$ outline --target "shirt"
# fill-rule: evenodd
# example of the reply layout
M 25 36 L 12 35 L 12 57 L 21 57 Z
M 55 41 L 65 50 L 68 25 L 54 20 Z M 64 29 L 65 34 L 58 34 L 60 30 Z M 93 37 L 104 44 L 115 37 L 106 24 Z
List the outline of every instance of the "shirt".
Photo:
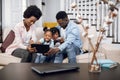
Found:
M 26 29 L 24 25 L 24 22 L 23 21 L 19 23 L 13 28 L 13 30 L 15 34 L 15 38 L 12 44 L 9 46 L 8 47 L 5 52 L 5 53 L 10 54 L 16 49 L 18 48 L 27 49 L 28 44 L 29 46 L 29 41 L 32 40 L 35 42 L 37 41 L 37 39 L 35 33 L 35 26 L 33 25 L 31 25 L 29 31 L 26 31 Z
M 60 30 L 60 34 L 63 39 L 65 39 L 66 35 L 65 36 L 65 31 L 66 29 L 61 28 Z
M 65 39 L 64 43 L 62 43 L 58 48 L 61 50 L 59 51 L 63 51 L 69 44 L 73 44 L 78 47 L 81 48 L 82 48 L 82 42 L 80 38 L 80 31 L 78 26 L 76 26 L 78 25 L 72 22 L 70 20 L 65 30 Z
M 49 42 L 47 42 L 43 39 L 45 38 L 42 38 L 38 41 L 40 41 L 40 43 L 47 45 L 49 45 L 51 49 L 52 48 L 54 47 L 54 42 L 52 38 Z

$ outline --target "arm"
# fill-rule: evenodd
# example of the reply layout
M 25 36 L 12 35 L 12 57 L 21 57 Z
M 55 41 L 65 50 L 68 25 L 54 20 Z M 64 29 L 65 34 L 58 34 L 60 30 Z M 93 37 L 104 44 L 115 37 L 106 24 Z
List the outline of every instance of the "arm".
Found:
M 48 51 L 48 53 L 45 53 L 48 55 L 58 53 L 58 52 L 63 50 L 70 44 L 74 43 L 76 39 L 76 37 L 79 37 L 79 29 L 75 28 L 70 31 L 69 32 L 68 34 L 67 32 L 67 38 L 63 44 L 62 44 L 58 47 L 53 48 Z
M 18 48 L 27 49 L 28 51 L 33 52 L 34 50 L 33 48 L 32 49 L 30 45 L 25 45 L 25 41 L 26 41 L 26 31 L 25 30 L 26 30 L 26 28 L 22 26 L 22 24 L 18 24 L 14 27 L 14 32 L 15 32 L 15 43 L 18 46 Z M 29 42 L 28 42 L 29 44 L 33 44 L 35 42 L 36 37 L 34 32 L 33 26 L 31 26 L 32 28 L 30 29 L 30 33 L 29 34 L 31 35 L 29 36 L 30 37 L 29 40 L 27 39 Z M 31 37 L 30 36 L 31 36 Z
M 23 30 L 22 26 L 20 25 L 16 25 L 13 30 L 14 30 L 15 34 L 15 45 L 16 43 L 19 47 L 20 48 L 27 49 L 27 46 L 23 45 L 23 41 L 22 37 L 24 33 Z
M 79 37 L 78 33 L 79 35 L 79 30 L 76 28 L 75 28 L 70 31 L 69 32 L 68 34 L 67 32 L 67 36 L 65 37 L 67 37 L 65 41 L 63 42 L 65 43 L 63 43 L 58 47 L 60 50 L 61 51 L 64 49 L 70 44 L 74 43 L 74 42 L 77 36 L 78 37 Z

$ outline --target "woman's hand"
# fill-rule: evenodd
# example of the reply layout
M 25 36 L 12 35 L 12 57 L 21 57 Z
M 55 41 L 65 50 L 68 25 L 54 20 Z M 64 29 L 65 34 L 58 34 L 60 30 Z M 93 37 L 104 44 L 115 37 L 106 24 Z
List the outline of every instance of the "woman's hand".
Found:
M 39 42 L 38 40 L 37 44 L 41 44 L 40 40 Z
M 30 46 L 28 46 L 27 49 L 29 52 L 34 53 L 37 51 L 35 47 L 33 48 Z

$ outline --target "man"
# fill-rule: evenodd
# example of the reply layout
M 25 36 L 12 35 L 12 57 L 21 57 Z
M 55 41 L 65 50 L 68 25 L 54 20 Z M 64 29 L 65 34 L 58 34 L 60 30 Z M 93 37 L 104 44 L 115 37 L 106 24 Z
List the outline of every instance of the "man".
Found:
M 78 25 L 70 21 L 69 20 L 67 14 L 65 11 L 61 11 L 57 13 L 56 17 L 57 21 L 60 26 L 61 29 L 62 27 L 65 32 L 64 35 L 64 42 L 58 47 L 53 48 L 48 51 L 47 55 L 54 54 L 55 54 L 56 58 L 55 56 L 55 60 L 54 63 L 62 63 L 63 59 L 63 55 L 66 53 L 68 57 L 69 63 L 76 63 L 76 54 L 79 54 L 80 52 L 81 46 L 82 48 L 82 43 L 80 39 L 80 31 L 78 26 L 76 26 Z

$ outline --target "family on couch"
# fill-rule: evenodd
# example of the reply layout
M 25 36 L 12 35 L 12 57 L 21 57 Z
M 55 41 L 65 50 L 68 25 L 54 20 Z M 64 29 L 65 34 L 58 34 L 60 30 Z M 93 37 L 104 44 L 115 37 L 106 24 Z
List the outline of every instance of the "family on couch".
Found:
M 23 17 L 24 17 L 23 21 L 17 24 L 12 30 L 13 30 L 15 34 L 15 38 L 12 44 L 9 44 L 11 45 L 7 47 L 5 52 L 6 54 L 10 54 L 16 57 L 18 57 L 22 59 L 21 62 L 35 62 L 39 53 L 36 53 L 36 49 L 31 47 L 31 44 L 36 43 L 37 43 L 37 41 L 35 33 L 35 27 L 34 23 L 42 16 L 42 12 L 40 10 L 37 6 L 31 5 L 33 6 L 29 6 L 25 11 Z M 51 58 L 53 64 L 54 63 L 62 63 L 64 58 L 64 55 L 67 55 L 69 64 L 70 63 L 76 63 L 76 55 L 82 53 L 81 49 L 82 47 L 82 42 L 80 36 L 80 31 L 78 25 L 74 23 L 69 20 L 66 12 L 64 11 L 59 11 L 56 15 L 56 17 L 57 21 L 59 25 L 60 26 L 54 27 L 58 29 L 57 37 L 62 37 L 60 41 L 60 45 L 59 46 L 55 46 L 51 47 L 49 51 L 44 55 L 42 55 L 46 57 L 44 61 L 42 62 L 45 62 L 47 58 Z M 50 32 L 52 36 L 53 37 L 49 39 L 52 40 L 54 40 L 53 36 L 55 36 L 56 34 L 53 35 L 54 31 L 54 30 L 51 29 Z M 45 33 L 44 36 L 49 37 Z M 50 57 L 48 57 L 52 55 L 54 56 Z M 39 57 L 40 59 L 40 56 Z

